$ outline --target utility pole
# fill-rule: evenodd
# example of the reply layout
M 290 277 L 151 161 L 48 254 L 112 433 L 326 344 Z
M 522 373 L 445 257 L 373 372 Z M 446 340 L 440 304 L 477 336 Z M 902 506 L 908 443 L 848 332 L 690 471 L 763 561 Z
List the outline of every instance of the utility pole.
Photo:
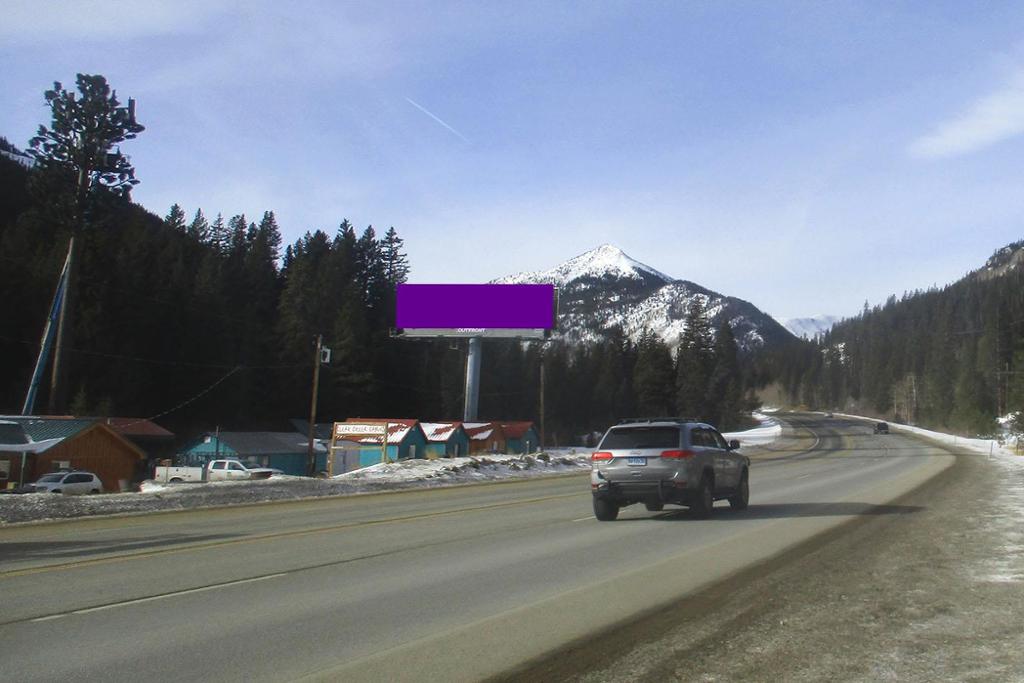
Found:
M 70 248 L 61 273 L 45 326 L 36 363 L 22 409 L 21 415 L 31 415 L 34 411 L 35 401 L 39 385 L 42 380 L 50 351 L 54 339 L 55 323 L 63 312 L 64 293 L 67 281 L 71 253 Z
M 73 300 L 72 295 L 77 263 L 75 256 L 77 227 L 75 227 L 69 242 L 68 254 L 66 264 L 66 273 L 58 316 L 56 337 L 53 352 L 53 362 L 48 402 L 48 414 L 56 414 L 66 407 L 65 395 L 67 391 L 67 367 L 64 357 L 65 344 L 69 344 L 71 336 L 68 319 L 68 312 Z
M 315 439 L 315 431 L 319 378 L 323 347 L 322 342 L 322 335 L 318 334 L 316 338 L 312 391 L 309 425 L 309 434 L 307 456 L 307 464 L 309 476 L 314 476 L 316 467 L 314 447 Z
M 545 375 L 544 352 L 544 348 L 542 343 L 540 355 L 540 394 L 539 398 L 540 446 L 541 450 L 544 450 L 545 444 Z

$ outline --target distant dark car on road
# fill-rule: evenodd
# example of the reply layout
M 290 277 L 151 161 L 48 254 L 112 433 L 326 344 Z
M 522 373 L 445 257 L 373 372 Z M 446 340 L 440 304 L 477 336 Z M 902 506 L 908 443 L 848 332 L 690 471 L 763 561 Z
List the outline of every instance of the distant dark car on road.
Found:
M 880 422 L 875 425 L 873 430 L 875 434 L 889 434 L 889 425 L 885 422 Z

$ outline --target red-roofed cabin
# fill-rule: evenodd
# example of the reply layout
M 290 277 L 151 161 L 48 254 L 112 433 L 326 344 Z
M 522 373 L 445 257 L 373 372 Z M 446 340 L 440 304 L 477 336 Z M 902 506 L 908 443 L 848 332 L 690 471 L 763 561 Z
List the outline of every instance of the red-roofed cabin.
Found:
M 428 443 L 426 447 L 428 458 L 445 457 L 457 457 L 469 455 L 470 451 L 470 440 L 461 422 L 444 422 L 430 423 L 424 422 L 419 424 L 423 430 Z
M 501 422 L 505 434 L 507 451 L 511 454 L 528 454 L 538 451 L 541 447 L 539 434 L 532 421 Z
M 506 452 L 506 436 L 501 424 L 497 422 L 487 422 L 467 423 L 463 422 L 463 426 L 470 440 L 470 454 L 481 454 L 488 453 L 497 454 Z
M 386 422 L 388 426 L 387 456 L 390 461 L 412 458 L 427 458 L 427 441 L 418 420 L 412 419 L 356 418 L 349 418 L 344 421 L 348 424 L 369 424 L 378 425 Z M 350 434 L 345 436 L 346 440 L 359 443 L 364 447 L 360 459 L 360 466 L 366 466 L 380 462 L 380 451 L 382 444 L 382 434 Z

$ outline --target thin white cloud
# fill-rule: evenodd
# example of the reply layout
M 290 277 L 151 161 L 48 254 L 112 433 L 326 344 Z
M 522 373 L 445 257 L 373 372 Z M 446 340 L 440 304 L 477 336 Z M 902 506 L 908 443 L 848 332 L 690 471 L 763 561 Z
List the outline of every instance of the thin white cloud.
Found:
M 468 143 L 470 142 L 465 136 L 441 119 L 422 106 L 406 96 L 405 100 L 418 109 L 465 142 Z
M 45 44 L 59 40 L 108 40 L 121 41 L 156 35 L 168 35 L 195 29 L 212 17 L 223 12 L 224 6 L 220 0 L 151 0 L 139 3 L 117 3 L 106 0 L 79 0 L 58 2 L 53 0 L 4 0 L 4 20 L 0 24 L 0 38 L 11 44 Z
M 1024 133 L 1024 70 L 1022 70 L 1004 87 L 973 102 L 963 113 L 937 126 L 933 131 L 911 143 L 909 153 L 916 157 L 929 159 L 958 156 L 971 153 Z

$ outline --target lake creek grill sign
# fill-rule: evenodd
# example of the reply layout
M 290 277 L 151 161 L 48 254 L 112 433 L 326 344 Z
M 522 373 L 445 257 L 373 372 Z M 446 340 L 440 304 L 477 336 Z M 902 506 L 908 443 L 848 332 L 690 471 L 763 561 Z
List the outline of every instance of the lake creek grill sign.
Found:
M 343 439 L 349 436 L 384 436 L 387 432 L 387 425 L 382 423 L 337 423 L 334 428 L 334 433 L 335 439 Z

